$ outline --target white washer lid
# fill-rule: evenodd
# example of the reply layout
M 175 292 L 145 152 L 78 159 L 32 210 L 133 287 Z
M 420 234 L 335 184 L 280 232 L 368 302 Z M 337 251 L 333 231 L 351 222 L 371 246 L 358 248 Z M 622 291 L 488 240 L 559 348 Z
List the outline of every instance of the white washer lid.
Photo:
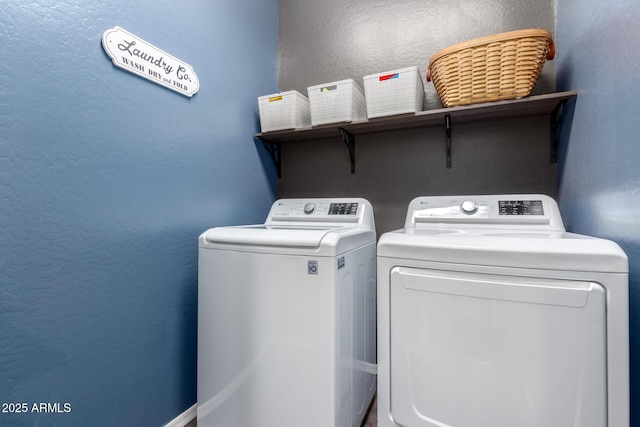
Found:
M 337 229 L 328 227 L 316 228 L 278 228 L 257 225 L 253 226 L 223 227 L 211 229 L 204 233 L 204 241 L 207 243 L 220 243 L 259 246 L 281 246 L 292 247 L 315 248 L 319 247 L 324 237 L 331 231 Z
M 201 249 L 216 249 L 260 253 L 267 253 L 297 255 L 333 256 L 347 252 L 370 244 L 375 245 L 376 234 L 373 230 L 343 226 L 335 227 L 312 227 L 308 228 L 280 227 L 275 227 L 267 225 L 256 225 L 252 226 L 239 226 L 212 228 L 202 233 L 199 239 L 199 245 Z
M 435 231 L 428 233 L 406 233 L 400 230 L 383 234 L 378 243 L 378 257 L 473 265 L 569 271 L 628 273 L 628 258 L 616 243 L 608 240 L 570 233 L 529 233 L 525 230 L 510 232 L 501 231 L 493 233 L 485 229 L 483 234 L 472 234 L 448 229 L 439 234 Z

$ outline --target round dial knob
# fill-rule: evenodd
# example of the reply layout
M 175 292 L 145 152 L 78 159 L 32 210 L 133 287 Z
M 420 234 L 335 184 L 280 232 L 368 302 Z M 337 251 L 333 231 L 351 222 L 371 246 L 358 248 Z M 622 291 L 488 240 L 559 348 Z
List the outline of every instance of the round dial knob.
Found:
M 470 215 L 476 212 L 478 208 L 477 204 L 473 201 L 469 200 L 463 202 L 460 206 L 461 211 L 466 214 Z
M 315 204 L 310 202 L 311 203 L 306 203 L 304 206 L 304 213 L 306 214 L 310 214 L 315 211 L 316 206 Z

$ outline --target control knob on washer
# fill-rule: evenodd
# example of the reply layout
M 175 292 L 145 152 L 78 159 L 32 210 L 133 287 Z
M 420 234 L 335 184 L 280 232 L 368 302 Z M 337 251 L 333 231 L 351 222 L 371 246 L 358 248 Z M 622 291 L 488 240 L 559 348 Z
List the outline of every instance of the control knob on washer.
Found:
M 310 214 L 314 212 L 316 207 L 317 206 L 313 203 L 309 202 L 304 205 L 304 213 L 306 214 Z
M 468 200 L 463 202 L 460 206 L 461 211 L 466 214 L 470 215 L 474 213 L 478 210 L 478 206 L 477 205 L 474 201 Z

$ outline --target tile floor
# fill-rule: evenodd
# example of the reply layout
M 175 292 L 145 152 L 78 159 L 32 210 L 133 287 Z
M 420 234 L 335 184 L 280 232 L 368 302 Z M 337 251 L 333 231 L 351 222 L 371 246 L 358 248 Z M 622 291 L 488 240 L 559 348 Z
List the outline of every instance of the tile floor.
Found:
M 377 427 L 378 423 L 377 418 L 377 396 L 374 396 L 374 399 L 370 407 L 366 417 L 362 425 L 362 427 Z
M 361 427 L 377 427 L 377 401 L 375 396 L 373 401 L 366 417 Z M 194 419 L 184 427 L 197 427 L 197 421 L 198 420 Z

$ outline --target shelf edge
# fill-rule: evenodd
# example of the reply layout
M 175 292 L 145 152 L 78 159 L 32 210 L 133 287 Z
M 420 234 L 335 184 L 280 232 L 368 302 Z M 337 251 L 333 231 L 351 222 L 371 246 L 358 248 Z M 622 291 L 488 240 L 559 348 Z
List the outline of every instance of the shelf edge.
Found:
M 559 103 L 570 100 L 578 95 L 578 90 L 536 95 L 512 100 L 498 101 L 473 105 L 426 110 L 407 115 L 389 116 L 374 119 L 357 121 L 349 123 L 340 123 L 311 127 L 254 134 L 254 137 L 273 143 L 281 143 L 298 142 L 341 137 L 340 127 L 355 135 L 360 135 L 379 132 L 393 131 L 442 124 L 446 115 L 450 116 L 453 121 L 462 121 L 483 120 L 497 118 L 510 118 L 542 114 L 549 114 L 556 108 Z

